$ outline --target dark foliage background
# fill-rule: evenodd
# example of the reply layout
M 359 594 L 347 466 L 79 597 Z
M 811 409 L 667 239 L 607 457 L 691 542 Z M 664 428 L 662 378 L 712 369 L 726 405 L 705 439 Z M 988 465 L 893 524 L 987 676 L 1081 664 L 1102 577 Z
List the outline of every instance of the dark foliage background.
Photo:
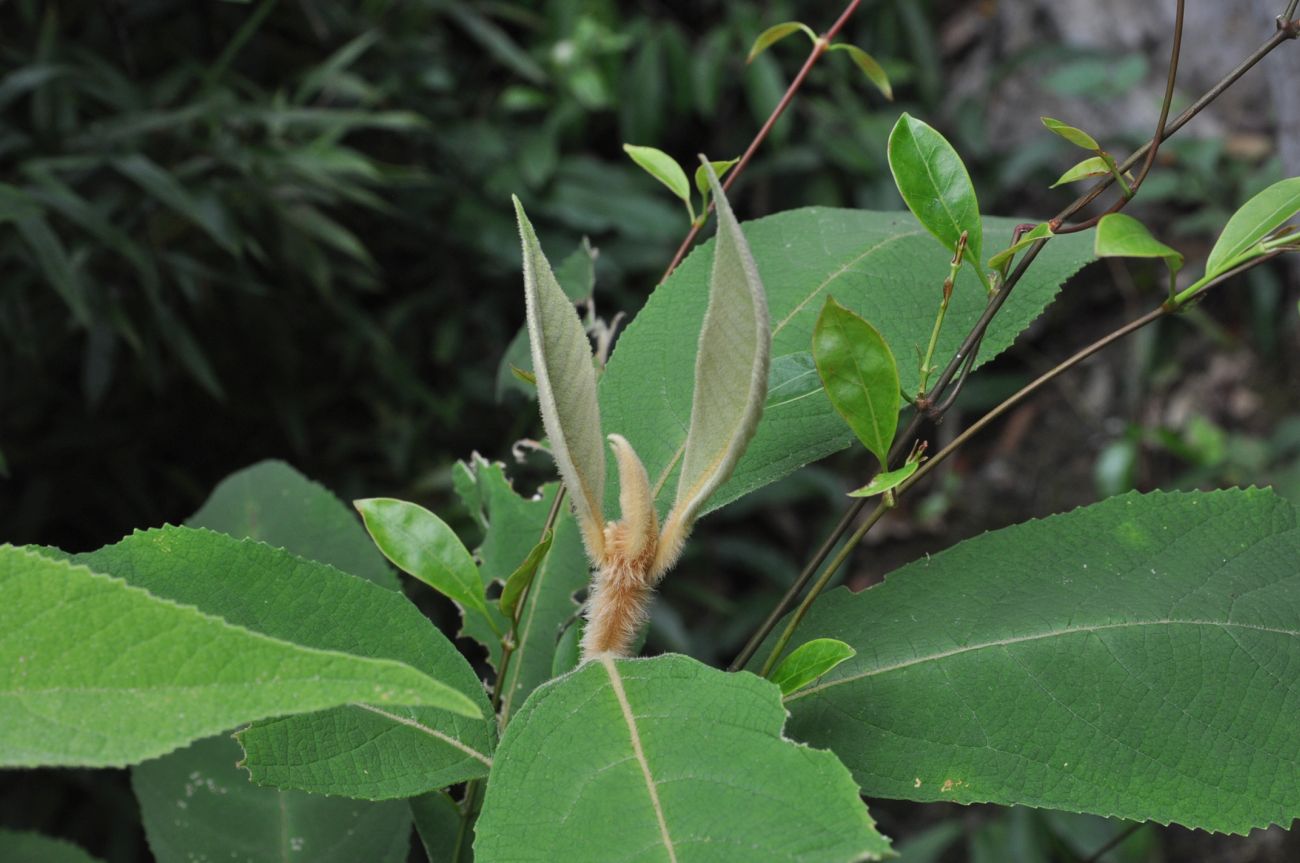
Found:
M 744 53 L 762 27 L 796 17 L 822 29 L 840 13 L 840 2 L 615 3 L 611 0 L 281 2 L 0 1 L 0 539 L 88 551 L 139 527 L 184 520 L 224 474 L 265 457 L 283 457 L 345 498 L 383 494 L 420 500 L 456 520 L 448 467 L 473 451 L 510 461 L 512 443 L 540 431 L 533 404 L 501 382 L 500 361 L 523 319 L 510 193 L 519 193 L 557 261 L 587 236 L 598 249 L 596 303 L 605 318 L 640 307 L 688 226 L 684 210 L 621 153 L 623 141 L 656 146 L 684 161 L 739 156 L 804 57 L 792 38 L 746 67 Z M 1295 270 L 1260 270 L 1207 305 L 1100 358 L 1000 424 L 877 532 L 848 577 L 862 587 L 897 565 L 971 534 L 1136 487 L 1271 483 L 1300 495 L 1300 415 Z M 946 133 L 972 166 L 985 212 L 1043 217 L 1069 198 L 1046 189 L 1072 156 L 1059 142 L 1014 129 L 1007 110 L 1032 118 L 1064 103 L 1095 114 L 1118 153 L 1150 134 L 1145 118 L 1109 118 L 1105 108 L 1127 98 L 1152 108 L 1165 58 L 1158 38 L 1104 47 L 1070 44 L 1043 5 L 866 0 L 843 34 L 887 65 L 899 100 L 887 105 L 841 55 L 821 63 L 732 196 L 744 218 L 808 204 L 899 208 L 883 155 L 888 132 L 901 109 L 923 115 Z M 655 612 L 649 646 L 725 663 L 839 514 L 843 491 L 861 482 L 867 460 L 850 452 L 711 517 Z M 1194 136 L 1172 141 L 1141 197 L 1140 216 L 1195 260 L 1236 203 L 1281 174 L 1270 95 L 1257 87 Z M 1094 265 L 1016 348 L 973 382 L 938 438 L 1073 348 L 1149 307 L 1161 291 L 1154 268 Z M 0 824 L 66 835 L 114 862 L 147 858 L 126 782 L 110 772 L 41 771 L 0 780 Z M 1061 816 L 888 803 L 873 807 L 886 832 L 906 837 L 930 827 L 967 834 L 943 859 L 1077 860 L 1120 826 L 1080 827 Z M 1296 860 L 1296 843 L 1277 831 L 1231 842 L 1145 828 L 1118 859 Z M 542 459 L 515 466 L 521 488 L 546 475 Z M 1009 13 L 1039 34 L 1028 42 L 1003 35 Z M 1187 33 L 1193 79 L 1198 46 L 1217 37 L 1208 30 Z M 1098 2 L 1078 4 L 1077 15 L 1106 14 Z M 1260 10 L 1260 39 L 1278 10 Z M 444 620 L 450 609 L 421 597 Z

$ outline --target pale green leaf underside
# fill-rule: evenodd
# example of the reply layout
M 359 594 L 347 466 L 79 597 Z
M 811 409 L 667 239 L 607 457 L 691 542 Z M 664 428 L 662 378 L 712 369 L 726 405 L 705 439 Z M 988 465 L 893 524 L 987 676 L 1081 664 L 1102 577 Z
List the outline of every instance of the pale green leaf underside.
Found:
M 1270 823 L 1289 825 L 1300 808 L 1300 583 L 1300 534 L 1291 505 L 1264 490 L 1122 496 L 1085 509 L 987 534 L 897 571 L 881 585 L 855 595 L 841 589 L 823 598 L 800 627 L 800 638 L 835 637 L 856 646 L 858 655 L 789 699 L 791 737 L 833 749 L 850 768 L 867 796 L 1030 805 L 1241 833 Z
M 772 375 L 788 375 L 785 357 L 809 352 L 814 322 L 828 293 L 873 324 L 898 354 L 908 355 L 927 344 L 949 263 L 930 236 L 907 214 L 808 207 L 749 222 L 743 227 L 763 281 L 772 324 Z M 691 413 L 691 385 L 714 245 L 712 241 L 695 250 L 653 295 L 621 337 L 599 386 L 605 429 L 626 436 L 643 460 L 655 489 L 661 516 L 674 498 L 682 448 Z M 818 386 L 782 399 L 770 398 L 756 434 L 730 479 L 709 501 L 704 511 L 716 508 L 852 443 L 853 437 Z M 981 363 L 999 354 L 1044 309 L 1066 278 L 1092 258 L 1092 237 L 1087 233 L 1061 236 L 1049 242 L 989 328 L 980 355 Z M 935 355 L 945 363 L 986 305 L 986 295 L 969 268 L 962 268 Z M 1006 247 L 1019 219 L 986 218 L 985 232 L 994 247 Z M 914 364 L 904 363 L 899 370 L 902 389 L 914 392 L 919 382 Z M 608 512 L 617 512 L 617 484 L 611 480 L 605 496 Z
M 8 863 L 98 863 L 98 859 L 93 857 L 80 848 L 64 840 L 46 836 L 31 832 L 23 832 L 0 829 L 0 859 Z
M 358 702 L 386 705 L 438 704 L 464 711 L 479 710 L 466 696 L 406 664 L 305 647 L 251 631 L 74 564 L 3 545 L 0 554 L 0 672 L 0 766 L 66 765 L 119 766 L 162 754 L 188 742 L 258 718 Z
M 404 800 L 364 803 L 344 798 L 262 788 L 250 784 L 246 772 L 235 765 L 241 753 L 237 743 L 223 736 L 200 741 L 165 758 L 145 762 L 132 770 L 132 786 L 140 805 L 149 846 L 157 863 L 193 863 L 197 860 L 266 863 L 309 860 L 313 863 L 405 863 L 410 847 L 411 814 Z
M 475 858 L 480 863 L 508 860 L 613 863 L 633 860 L 722 863 L 759 860 L 850 861 L 881 859 L 890 846 L 876 831 L 849 775 L 831 754 L 794 744 L 780 736 L 784 715 L 777 687 L 748 673 L 726 674 L 684 657 L 667 655 L 647 660 L 599 660 L 537 690 L 506 730 L 476 831 Z
M 472 717 L 437 708 L 374 704 L 369 707 L 347 706 L 300 716 L 283 716 L 257 723 L 239 733 L 247 754 L 246 765 L 258 783 L 371 799 L 404 796 L 485 774 L 494 740 L 494 722 L 479 680 L 451 643 L 403 596 L 314 561 L 305 560 L 261 544 L 203 530 L 167 528 L 137 534 L 76 560 L 123 579 L 160 597 L 192 606 L 234 625 L 301 646 L 400 663 L 447 684 L 479 715 Z

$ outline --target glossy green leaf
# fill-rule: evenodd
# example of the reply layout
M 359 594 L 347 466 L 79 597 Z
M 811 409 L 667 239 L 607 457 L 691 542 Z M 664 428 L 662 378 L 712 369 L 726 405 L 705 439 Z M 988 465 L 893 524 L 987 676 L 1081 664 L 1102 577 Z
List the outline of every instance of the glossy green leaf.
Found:
M 685 202 L 689 203 L 691 195 L 689 182 L 683 169 L 672 157 L 662 151 L 652 147 L 640 146 L 625 143 L 622 148 L 639 166 L 665 186 L 676 196 Z
M 908 462 L 898 469 L 878 473 L 869 483 L 847 494 L 851 497 L 871 497 L 882 494 L 899 486 L 917 471 L 920 465 L 920 460 Z
M 783 695 L 788 695 L 815 681 L 843 662 L 856 655 L 856 650 L 851 646 L 839 640 L 828 638 L 818 638 L 804 643 L 788 655 L 773 672 L 770 679 L 779 687 Z
M 838 43 L 830 46 L 830 51 L 842 51 L 848 54 L 854 63 L 885 98 L 892 101 L 893 97 L 892 88 L 887 74 L 884 69 L 875 58 L 855 45 L 844 43 Z
M 927 124 L 903 112 L 891 132 L 888 145 L 888 160 L 898 189 L 904 201 L 920 223 L 939 241 L 951 257 L 963 232 L 967 233 L 967 252 L 981 278 L 984 272 L 977 265 L 983 258 L 982 224 L 974 186 L 960 156 L 943 136 Z
M 701 195 L 707 200 L 710 193 L 708 171 L 702 163 L 694 172 L 694 182 Z M 709 163 L 719 180 L 725 177 L 726 173 L 739 162 L 739 158 L 721 161 L 710 161 Z
M 549 551 L 553 540 L 553 532 L 548 530 L 540 542 L 531 550 L 526 558 L 505 582 L 499 601 L 499 607 L 503 615 L 509 619 L 513 619 L 519 602 L 534 579 L 540 565 Z
M 64 840 L 31 832 L 19 832 L 0 828 L 0 859 L 8 863 L 98 863 L 97 859 L 75 845 Z
M 1206 275 L 1212 277 L 1232 269 L 1252 254 L 1252 247 L 1300 212 L 1300 177 L 1293 177 L 1273 184 L 1253 197 L 1234 213 L 1225 226 L 1207 259 Z
M 942 283 L 948 274 L 950 261 L 937 253 L 930 235 L 908 215 L 810 207 L 748 222 L 744 228 L 764 283 L 772 324 L 774 369 L 788 356 L 808 353 L 816 319 L 827 294 L 871 322 L 894 349 L 904 353 L 927 344 Z M 630 440 L 648 470 L 662 516 L 672 502 L 692 400 L 691 386 L 700 326 L 707 302 L 713 241 L 699 246 L 655 292 L 622 334 L 599 384 L 604 426 Z M 814 461 L 850 445 L 855 439 L 822 392 L 801 391 L 778 403 L 770 398 L 756 434 L 730 480 L 708 502 L 702 512 L 716 508 Z M 982 344 L 978 360 L 983 363 L 1001 353 L 1055 295 L 1064 280 L 1092 258 L 1092 237 L 1085 232 L 1053 238 L 994 319 Z M 935 356 L 946 362 L 983 311 L 988 300 L 968 267 L 958 277 Z M 987 219 L 984 232 L 998 248 L 1009 245 L 1012 231 L 1023 220 Z M 915 364 L 905 363 L 898 369 L 903 391 L 914 391 L 920 382 Z M 617 504 L 617 483 L 611 480 L 605 493 L 611 507 Z
M 188 525 L 217 531 L 234 537 L 255 539 L 286 550 L 301 557 L 322 562 L 395 591 L 399 587 L 396 575 L 365 532 L 354 512 L 323 486 L 310 480 L 286 463 L 278 460 L 267 460 L 231 474 L 220 482 L 198 511 L 186 521 Z
M 603 525 L 602 494 L 605 484 L 605 447 L 596 395 L 596 380 L 590 343 L 573 306 L 558 283 L 517 197 L 515 203 L 522 242 L 527 322 L 540 409 L 554 459 L 570 495 L 586 547 L 595 556 L 603 547 Z
M 989 269 L 1000 270 L 1010 262 L 1016 254 L 1041 239 L 1046 239 L 1054 236 L 1048 223 L 1044 222 L 1021 235 L 1020 239 L 1015 242 L 1001 252 L 991 257 L 988 263 Z
M 727 674 L 681 656 L 667 655 L 647 660 L 598 659 L 536 691 L 506 730 L 476 829 L 475 858 L 480 863 L 518 859 L 561 860 L 578 863 L 636 859 L 751 863 L 756 860 L 849 861 L 882 859 L 889 851 L 888 841 L 878 834 L 847 771 L 830 754 L 795 745 L 781 736 L 784 715 L 778 687 L 746 673 Z
M 62 765 L 120 766 L 165 753 L 191 741 L 264 716 L 317 710 L 352 702 L 380 705 L 436 705 L 467 714 L 479 713 L 479 706 L 453 688 L 404 663 L 309 647 L 252 631 L 78 565 L 3 545 L 0 549 L 0 587 L 6 599 L 0 610 L 0 724 L 6 731 L 0 746 L 0 765 L 9 766 Z M 282 552 L 282 571 L 294 558 Z
M 1066 171 L 1052 184 L 1050 188 L 1055 188 L 1062 185 L 1093 177 L 1110 175 L 1111 171 L 1105 159 L 1094 156 L 1083 160 L 1073 166 Z
M 857 594 L 838 589 L 817 602 L 795 638 L 839 637 L 859 652 L 817 683 L 789 697 L 790 737 L 832 749 L 847 763 L 867 797 L 1021 804 L 1240 833 L 1273 823 L 1288 825 L 1300 814 L 1300 723 L 1279 720 L 1300 712 L 1300 691 L 1293 686 L 1300 663 L 1300 533 L 1292 506 L 1266 490 L 1126 495 L 1082 509 L 977 537 L 892 573 L 883 584 Z
M 235 741 L 223 736 L 200 741 L 166 758 L 146 762 L 132 770 L 132 786 L 140 805 L 147 839 L 156 863 L 193 863 L 197 860 L 272 863 L 308 859 L 314 863 L 404 863 L 410 850 L 411 813 L 405 801 L 370 803 L 300 792 L 263 789 L 249 783 L 246 771 L 236 766 L 241 751 Z
M 258 783 L 371 799 L 404 796 L 486 773 L 496 728 L 481 683 L 458 651 L 399 593 L 265 545 L 203 530 L 167 528 L 135 534 L 116 544 L 74 559 L 172 601 L 182 603 L 264 636 L 317 649 L 399 663 L 447 683 L 469 709 L 462 715 L 443 709 L 361 703 L 301 716 L 283 716 L 256 723 L 238 733 L 246 752 L 245 765 Z M 347 609 L 348 628 L 338 626 L 339 609 Z
M 484 588 L 472 557 L 451 528 L 435 514 L 416 504 L 388 498 L 372 498 L 354 501 L 354 505 L 361 515 L 366 528 L 380 551 L 397 567 L 455 602 L 464 613 L 473 612 L 486 618 L 488 614 Z
M 1046 128 L 1069 142 L 1079 147 L 1090 150 L 1099 150 L 1100 146 L 1096 140 L 1087 133 L 1075 127 L 1066 124 L 1058 120 L 1048 117 L 1042 117 L 1041 121 Z
M 874 454 L 882 465 L 887 465 L 889 449 L 896 433 L 900 406 L 899 376 L 894 356 L 878 331 L 866 321 L 828 296 L 813 332 L 813 354 L 820 377 L 831 403 L 867 449 Z
M 1144 225 L 1136 219 L 1123 213 L 1111 213 L 1102 217 L 1097 227 L 1094 243 L 1094 252 L 1099 257 L 1122 257 L 1159 258 L 1164 260 L 1171 273 L 1176 273 L 1183 265 L 1183 255 L 1155 238 Z
M 808 26 L 800 22 L 785 22 L 769 27 L 756 38 L 747 56 L 746 62 L 750 63 L 760 54 L 779 41 L 796 32 L 803 32 L 815 44 L 818 37 Z
M 708 302 L 700 332 L 694 372 L 694 388 L 690 418 L 673 512 L 683 525 L 690 525 L 707 500 L 729 477 L 757 428 L 766 396 L 771 347 L 771 333 L 765 294 L 746 239 L 716 178 L 710 171 L 710 184 L 715 203 L 718 225 Z

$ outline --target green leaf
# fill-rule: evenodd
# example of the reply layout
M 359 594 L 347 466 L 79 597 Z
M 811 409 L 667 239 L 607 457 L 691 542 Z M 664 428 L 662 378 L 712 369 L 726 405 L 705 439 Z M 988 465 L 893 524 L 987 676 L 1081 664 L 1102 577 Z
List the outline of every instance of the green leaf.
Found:
M 894 356 L 879 332 L 866 321 L 828 296 L 813 332 L 813 354 L 819 374 L 831 403 L 867 449 L 875 455 L 881 464 L 887 466 L 889 449 L 896 434 L 900 404 L 899 376 Z
M 1111 175 L 1111 170 L 1105 159 L 1094 156 L 1081 161 L 1067 170 L 1049 188 L 1055 188 L 1062 185 L 1093 177 Z
M 460 808 L 447 793 L 439 791 L 411 798 L 409 804 L 416 828 L 429 863 L 458 863 L 455 853 L 461 818 Z
M 603 547 L 602 491 L 605 485 L 605 451 L 596 392 L 596 380 L 590 342 L 572 304 L 558 284 L 518 198 L 514 199 L 522 242 L 527 322 L 540 410 L 558 470 L 570 494 L 587 549 L 596 557 Z
M 889 853 L 888 841 L 877 832 L 846 770 L 828 753 L 797 746 L 781 736 L 784 715 L 778 687 L 746 673 L 726 674 L 681 656 L 666 655 L 647 660 L 598 659 L 536 691 L 506 730 L 477 827 L 474 858 L 480 863 L 527 858 L 578 863 L 627 859 L 735 861 L 776 860 L 824 861 L 879 860 Z
M 1300 176 L 1275 183 L 1254 196 L 1235 212 L 1223 229 L 1207 260 L 1206 274 L 1210 277 L 1226 272 L 1253 255 L 1253 247 L 1300 211 Z
M 773 355 L 779 357 L 808 352 L 817 315 L 827 294 L 873 323 L 887 343 L 904 352 L 928 344 L 940 287 L 948 274 L 951 261 L 935 253 L 931 236 L 907 214 L 807 207 L 746 223 L 745 232 L 764 282 L 773 333 Z M 706 309 L 713 240 L 696 248 L 654 294 L 623 333 L 600 382 L 601 411 L 606 428 L 626 436 L 649 472 L 661 517 L 673 501 L 692 398 L 691 386 L 700 322 Z M 701 510 L 705 513 L 853 443 L 854 437 L 822 392 L 800 393 L 766 407 L 757 432 L 729 482 Z M 1092 238 L 1085 232 L 1052 239 L 994 319 L 983 341 L 978 359 L 981 364 L 999 355 L 1044 308 L 1066 278 L 1092 258 Z M 935 356 L 945 362 L 987 306 L 986 296 L 967 267 L 959 275 Z M 1007 246 L 1020 219 L 986 219 L 985 233 L 999 248 Z M 915 363 L 898 368 L 903 392 L 915 391 L 920 381 Z M 618 489 L 611 476 L 606 492 L 611 507 L 616 504 Z M 526 549 L 505 572 L 521 561 Z
M 525 559 L 506 581 L 498 603 L 501 611 L 509 620 L 514 617 L 519 601 L 532 582 L 541 563 L 545 559 L 553 540 L 553 531 L 548 530 L 544 537 L 529 553 Z
M 696 187 L 707 202 L 710 191 L 708 172 L 702 163 L 695 171 L 694 180 Z M 710 161 L 709 164 L 720 181 L 729 170 L 739 162 L 739 158 L 721 161 Z
M 771 681 L 779 687 L 783 695 L 788 695 L 815 681 L 843 662 L 853 657 L 857 651 L 849 645 L 836 639 L 818 638 L 804 643 L 785 658 L 772 674 Z
M 267 460 L 231 474 L 220 482 L 197 512 L 187 520 L 188 526 L 206 528 L 238 538 L 251 538 L 282 548 L 298 556 L 325 563 L 393 590 L 400 588 L 396 576 L 349 508 L 323 486 L 308 479 L 284 461 Z
M 138 800 L 150 848 L 157 863 L 192 863 L 196 860 L 237 860 L 241 863 L 282 863 L 287 860 L 310 860 L 314 863 L 404 863 L 409 852 L 411 815 L 405 800 L 363 804 L 353 800 L 292 791 L 268 790 L 251 785 L 244 770 L 235 766 L 240 754 L 238 744 L 224 736 L 201 741 L 166 758 L 145 762 L 132 770 L 132 787 Z
M 130 155 L 112 159 L 111 164 L 119 172 L 176 213 L 205 231 L 211 239 L 231 255 L 240 255 L 240 237 L 219 214 L 190 194 L 171 173 L 167 172 L 143 154 L 134 153 Z
M 1041 121 L 1046 128 L 1071 143 L 1082 148 L 1095 151 L 1100 149 L 1098 142 L 1087 133 L 1075 127 L 1066 124 L 1058 120 L 1048 117 L 1041 117 Z
M 1046 239 L 1054 236 L 1048 223 L 1044 222 L 1025 233 L 1015 242 L 1006 249 L 990 258 L 988 265 L 989 269 L 1000 270 L 1012 260 L 1016 254 L 1041 239 Z
M 784 22 L 770 27 L 761 33 L 755 40 L 747 56 L 747 63 L 752 62 L 756 57 L 774 44 L 796 32 L 803 32 L 815 45 L 818 39 L 817 35 L 806 25 L 800 22 Z
M 1171 273 L 1176 273 L 1183 265 L 1182 254 L 1155 239 L 1144 225 L 1134 218 L 1123 213 L 1111 213 L 1102 217 L 1097 227 L 1094 245 L 1095 254 L 1099 257 L 1121 257 L 1160 258 L 1164 260 Z
M 98 859 L 93 857 L 80 848 L 64 840 L 29 832 L 22 832 L 0 829 L 0 858 L 7 863 L 98 863 Z
M 718 224 L 708 302 L 700 332 L 694 375 L 694 393 L 673 512 L 680 524 L 689 527 L 707 500 L 729 477 L 757 428 L 765 399 L 771 349 L 771 333 L 764 291 L 746 239 L 711 168 L 710 183 L 715 202 Z
M 854 45 L 846 43 L 839 43 L 830 46 L 829 51 L 845 51 L 857 66 L 885 98 L 892 101 L 893 97 L 892 88 L 887 74 L 881 65 L 871 55 Z
M 946 139 L 927 124 L 903 112 L 891 132 L 888 145 L 888 160 L 898 189 L 904 201 L 920 223 L 941 243 L 951 256 L 963 232 L 967 233 L 967 252 L 981 280 L 985 278 L 977 263 L 982 261 L 982 225 L 974 186 L 960 157 Z
M 480 713 L 478 705 L 454 689 L 403 663 L 305 646 L 252 631 L 78 565 L 7 546 L 0 546 L 0 588 L 6 600 L 0 613 L 0 725 L 6 729 L 0 761 L 4 766 L 68 765 L 120 766 L 165 753 L 189 742 L 265 716 L 312 711 L 352 702 L 380 705 L 435 705 L 466 714 Z M 264 577 L 280 576 L 295 558 L 280 552 L 280 561 Z
M 1300 812 L 1300 724 L 1279 718 L 1296 716 L 1295 668 L 1300 667 L 1300 532 L 1293 507 L 1266 490 L 1120 496 L 1080 510 L 977 537 L 892 573 L 883 584 L 857 594 L 837 589 L 814 606 L 799 633 L 842 639 L 860 651 L 820 682 L 789 697 L 790 737 L 835 750 L 870 797 L 1020 804 L 1239 833 L 1273 823 L 1288 825 Z
M 685 173 L 681 167 L 673 158 L 662 151 L 655 148 L 624 143 L 623 149 L 640 167 L 668 188 L 680 199 L 689 204 L 691 195 L 689 182 Z
M 80 271 L 69 256 L 62 242 L 43 217 L 38 215 L 16 220 L 15 228 L 31 252 L 47 281 L 68 307 L 77 323 L 88 328 L 91 323 L 91 316 L 88 293 Z
M 898 469 L 882 472 L 878 474 L 867 484 L 856 490 L 849 492 L 847 496 L 864 498 L 879 495 L 895 488 L 900 485 L 916 472 L 920 465 L 920 460 L 908 462 Z
M 464 613 L 472 611 L 486 618 L 488 614 L 485 592 L 472 557 L 451 528 L 435 514 L 416 504 L 388 498 L 373 498 L 354 501 L 354 505 L 361 515 L 366 528 L 378 548 L 395 566 L 455 602 Z

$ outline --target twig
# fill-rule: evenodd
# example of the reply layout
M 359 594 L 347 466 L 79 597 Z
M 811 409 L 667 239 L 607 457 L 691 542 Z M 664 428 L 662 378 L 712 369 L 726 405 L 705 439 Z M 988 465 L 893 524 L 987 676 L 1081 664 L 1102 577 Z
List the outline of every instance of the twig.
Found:
M 722 189 L 727 192 L 750 161 L 790 103 L 817 61 L 828 49 L 831 42 L 844 26 L 860 4 L 862 0 L 851 0 L 831 27 L 816 40 L 805 62 L 783 95 L 734 167 L 728 171 L 722 184 Z M 688 252 L 713 209 L 715 205 L 711 201 L 699 220 L 695 220 L 659 281 L 660 285 L 669 277 Z

